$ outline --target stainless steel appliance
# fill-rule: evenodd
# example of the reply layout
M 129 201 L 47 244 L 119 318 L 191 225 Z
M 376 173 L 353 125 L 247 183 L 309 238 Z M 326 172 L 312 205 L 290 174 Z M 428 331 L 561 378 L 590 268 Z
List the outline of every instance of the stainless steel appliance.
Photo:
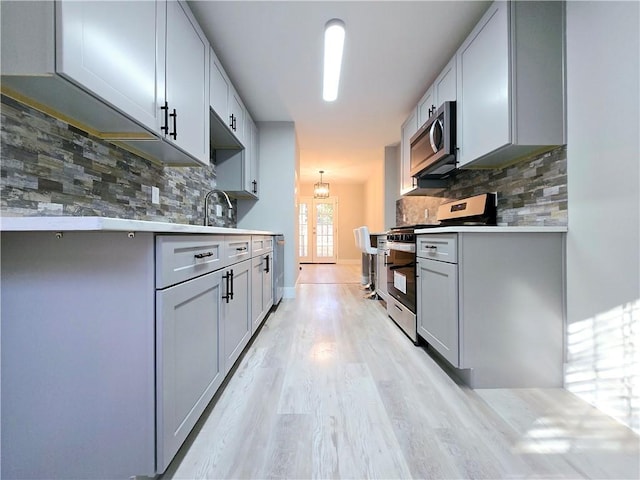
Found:
M 414 135 L 410 141 L 410 172 L 413 177 L 428 178 L 441 178 L 449 175 L 456 167 L 456 102 L 444 102 L 421 128 Z
M 387 290 L 389 297 L 387 304 L 387 313 L 415 343 L 417 343 L 416 304 L 416 230 L 435 227 L 479 225 L 483 226 L 496 225 L 497 217 L 496 211 L 497 197 L 496 193 L 487 193 L 444 204 L 439 207 L 437 216 L 438 224 L 425 224 L 394 227 L 387 235 L 387 248 L 389 252 L 387 264 Z
M 274 239 L 275 243 L 273 252 L 274 256 L 274 261 L 273 292 L 273 299 L 274 307 L 278 305 L 283 296 L 284 274 L 284 250 L 285 242 L 284 235 L 276 235 Z

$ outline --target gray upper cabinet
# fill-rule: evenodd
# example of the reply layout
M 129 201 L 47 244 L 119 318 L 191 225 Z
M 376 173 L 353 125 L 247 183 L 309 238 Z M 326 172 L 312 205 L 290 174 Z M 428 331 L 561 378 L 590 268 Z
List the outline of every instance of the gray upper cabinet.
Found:
M 564 74 L 563 44 L 564 40 L 564 2 L 496 2 L 489 9 L 459 49 L 457 55 L 457 130 L 459 166 L 501 166 L 514 160 L 565 143 Z
M 164 124 L 168 130 L 163 132 L 168 140 L 192 155 L 204 164 L 209 164 L 209 43 L 185 4 L 173 1 L 167 1 L 166 53 L 166 93 L 165 100 L 168 110 L 169 121 Z
M 158 29 L 157 25 L 165 22 L 166 13 L 161 4 L 154 2 L 95 2 L 63 1 L 58 3 L 58 44 L 56 60 L 56 67 L 59 74 L 91 91 L 140 122 L 149 129 L 155 131 L 160 127 L 160 99 L 156 95 L 156 85 L 165 82 L 160 77 L 164 71 L 165 56 L 156 55 L 157 47 L 164 44 L 164 29 Z
M 435 111 L 437 109 L 436 105 L 436 101 L 434 95 L 434 89 L 432 84 L 425 93 L 418 103 L 417 112 L 418 117 L 417 122 L 418 127 L 423 126 Z
M 35 106 L 85 131 L 151 158 L 175 165 L 209 164 L 208 120 L 208 43 L 185 3 L 160 0 L 153 2 L 98 2 L 61 0 L 57 2 L 2 2 L 2 92 Z M 167 100 L 169 108 L 163 109 Z
M 425 124 L 425 123 L 445 101 L 455 101 L 457 96 L 456 87 L 456 62 L 454 57 L 448 63 L 436 79 L 429 87 L 418 103 L 417 109 L 418 111 L 418 129 Z
M 454 56 L 449 62 L 438 76 L 433 85 L 433 94 L 435 101 L 436 109 L 445 102 L 448 101 L 457 101 L 456 66 L 456 60 Z
M 415 180 L 410 173 L 410 139 L 418 131 L 418 118 L 417 109 L 414 108 L 409 116 L 403 124 L 401 128 L 401 160 L 400 164 L 401 170 L 400 180 L 401 178 L 400 191 L 401 195 L 406 195 L 416 188 Z
M 245 111 L 245 134 L 244 138 L 245 148 L 241 150 L 233 149 L 217 149 L 214 156 L 216 166 L 217 186 L 232 196 L 239 198 L 259 199 L 259 174 L 258 129 L 249 115 Z
M 212 143 L 216 148 L 235 149 L 246 147 L 245 133 L 245 117 L 246 111 L 243 103 L 227 75 L 213 48 L 210 48 L 210 105 L 212 114 L 216 116 L 212 120 Z
M 210 107 L 222 120 L 227 121 L 229 108 L 228 104 L 230 88 L 230 82 L 220 62 L 212 48 L 210 50 Z
M 152 139 L 159 124 L 159 106 L 155 97 L 156 77 L 163 68 L 163 59 L 156 57 L 156 50 L 163 40 L 157 37 L 156 24 L 164 15 L 163 9 L 153 2 L 120 2 L 116 5 L 104 2 L 35 2 L 1 1 L 2 92 L 19 100 L 32 105 L 98 137 L 110 139 Z

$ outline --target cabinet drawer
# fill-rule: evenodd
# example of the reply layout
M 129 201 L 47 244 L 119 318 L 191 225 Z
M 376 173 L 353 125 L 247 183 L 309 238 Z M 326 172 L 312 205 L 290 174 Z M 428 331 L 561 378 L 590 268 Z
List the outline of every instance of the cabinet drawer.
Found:
M 224 236 L 198 235 L 158 235 L 156 239 L 156 288 L 161 289 L 222 268 L 228 264 L 224 249 Z
M 432 259 L 452 263 L 457 263 L 457 233 L 451 234 L 437 234 L 419 235 L 417 238 L 416 253 L 418 257 Z
M 273 251 L 273 236 L 252 236 L 252 249 L 251 256 L 254 257 L 268 252 Z
M 226 264 L 228 265 L 242 261 L 251 257 L 251 236 L 230 235 L 225 237 L 226 239 L 225 254 Z

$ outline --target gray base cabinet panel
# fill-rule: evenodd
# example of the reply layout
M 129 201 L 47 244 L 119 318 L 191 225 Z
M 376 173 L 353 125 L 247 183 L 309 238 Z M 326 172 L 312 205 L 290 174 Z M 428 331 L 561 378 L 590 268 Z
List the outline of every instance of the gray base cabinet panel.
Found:
M 103 233 L 65 232 L 59 240 L 52 232 L 17 233 L 2 232 L 1 291 L 2 327 L 1 343 L 2 441 L 2 478 L 128 478 L 133 475 L 155 475 L 155 419 L 154 302 L 153 298 L 154 272 L 153 234 L 138 233 L 130 239 L 125 232 Z
M 471 368 L 469 384 L 473 387 L 563 387 L 564 289 L 563 271 L 564 259 L 564 234 L 556 233 L 468 234 L 460 234 L 460 259 L 459 264 L 460 284 L 460 335 L 461 341 L 460 368 Z
M 219 322 L 221 311 L 222 273 L 217 271 L 157 292 L 156 297 L 157 311 L 157 393 L 158 471 L 164 471 L 212 398 L 224 377 L 221 362 L 219 338 Z

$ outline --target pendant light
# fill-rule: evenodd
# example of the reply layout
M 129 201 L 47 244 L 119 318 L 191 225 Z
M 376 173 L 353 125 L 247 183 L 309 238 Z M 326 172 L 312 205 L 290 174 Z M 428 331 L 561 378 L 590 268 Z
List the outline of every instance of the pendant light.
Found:
M 323 170 L 320 170 L 320 182 L 315 183 L 313 196 L 320 199 L 329 198 L 329 183 L 323 183 L 322 178 Z

